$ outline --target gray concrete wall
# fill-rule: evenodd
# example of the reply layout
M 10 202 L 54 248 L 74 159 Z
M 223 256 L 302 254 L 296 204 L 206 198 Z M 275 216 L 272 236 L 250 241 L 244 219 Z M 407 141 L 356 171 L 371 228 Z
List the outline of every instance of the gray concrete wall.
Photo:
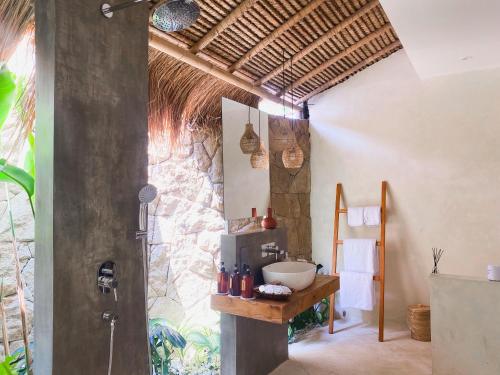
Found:
M 101 312 L 112 309 L 121 316 L 116 329 L 113 374 L 147 374 L 149 366 L 142 257 L 139 243 L 135 238 L 139 205 L 137 195 L 140 188 L 147 183 L 147 103 L 148 97 L 147 56 L 147 37 L 148 11 L 145 5 L 122 11 L 109 20 L 100 15 L 101 0 L 36 0 L 37 48 L 37 216 L 35 233 L 37 250 L 35 273 L 35 308 L 36 374 L 105 374 L 108 362 L 109 326 L 101 320 Z M 115 261 L 118 268 L 118 304 L 114 303 L 111 295 L 100 295 L 96 286 L 96 273 L 100 264 L 107 260 Z

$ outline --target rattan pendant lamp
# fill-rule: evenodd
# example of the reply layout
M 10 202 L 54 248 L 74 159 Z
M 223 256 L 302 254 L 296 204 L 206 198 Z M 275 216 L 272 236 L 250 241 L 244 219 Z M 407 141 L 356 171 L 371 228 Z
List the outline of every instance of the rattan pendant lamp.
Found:
M 260 132 L 261 128 L 261 113 L 259 110 L 259 136 L 258 134 L 259 142 L 259 148 L 257 151 L 253 152 L 251 156 L 250 161 L 252 168 L 257 169 L 269 169 L 269 155 L 263 144 L 261 140 Z
M 282 160 L 285 168 L 290 169 L 296 169 L 301 168 L 304 160 L 304 154 L 297 141 L 295 133 L 295 120 L 293 110 L 294 101 L 293 86 L 293 56 L 291 59 L 291 79 L 292 83 L 291 90 L 292 113 L 291 126 L 291 141 L 288 145 L 283 152 L 282 156 Z M 283 87 L 286 87 L 284 81 L 283 83 Z M 285 93 L 283 97 L 285 99 Z
M 249 105 L 248 108 L 248 122 L 245 126 L 245 130 L 240 140 L 240 147 L 244 155 L 245 154 L 251 154 L 255 152 L 259 151 L 260 145 L 260 139 L 253 129 L 253 125 L 250 120 L 250 112 L 251 110 Z M 260 112 L 259 114 L 259 121 L 260 119 Z

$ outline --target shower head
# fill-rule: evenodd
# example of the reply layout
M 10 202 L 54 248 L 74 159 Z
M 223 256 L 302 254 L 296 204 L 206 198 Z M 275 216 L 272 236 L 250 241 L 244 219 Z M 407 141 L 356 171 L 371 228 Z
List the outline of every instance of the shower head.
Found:
M 181 30 L 189 27 L 194 23 L 195 23 L 200 14 L 200 9 L 195 0 L 168 0 L 160 2 L 154 6 L 151 16 L 151 23 L 158 29 L 165 32 L 172 32 Z M 112 6 L 107 3 L 101 4 L 101 14 L 107 18 L 112 18 L 114 13 L 115 12 L 140 4 L 151 1 L 152 0 L 129 0 Z
M 153 25 L 160 30 L 166 32 L 172 32 L 181 30 L 189 27 L 196 21 L 200 14 L 200 8 L 194 0 L 167 0 L 154 7 L 152 14 L 151 19 Z
M 140 203 L 145 204 L 151 203 L 156 197 L 157 195 L 157 189 L 154 185 L 150 184 L 149 184 L 145 186 L 140 190 L 138 195 Z

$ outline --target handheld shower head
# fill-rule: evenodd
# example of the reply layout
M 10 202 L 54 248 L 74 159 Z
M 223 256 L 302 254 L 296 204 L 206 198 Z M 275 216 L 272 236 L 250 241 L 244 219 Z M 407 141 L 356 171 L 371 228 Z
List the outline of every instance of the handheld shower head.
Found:
M 154 185 L 150 184 L 149 184 L 147 185 L 146 185 L 140 190 L 138 195 L 140 203 L 142 204 L 146 204 L 150 203 L 156 198 L 157 194 L 157 189 Z
M 148 204 L 152 202 L 156 198 L 157 194 L 157 189 L 153 184 L 148 184 L 142 188 L 139 192 L 138 196 L 140 204 L 139 219 L 139 231 L 147 231 L 147 212 Z

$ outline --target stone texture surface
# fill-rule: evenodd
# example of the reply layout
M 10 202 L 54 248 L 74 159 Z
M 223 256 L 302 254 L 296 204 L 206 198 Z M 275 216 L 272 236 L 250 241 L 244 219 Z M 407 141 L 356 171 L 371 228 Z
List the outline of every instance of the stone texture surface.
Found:
M 6 202 L 7 196 L 5 192 L 1 195 L 0 208 L 0 278 L 1 292 L 6 315 L 8 334 L 11 350 L 22 345 L 22 334 L 19 305 L 16 289 L 16 280 L 14 251 Z M 22 280 L 25 286 L 24 290 L 25 294 L 28 329 L 30 334 L 32 330 L 33 312 L 34 270 L 34 221 L 29 202 L 25 193 L 14 186 L 9 185 L 9 196 L 16 230 L 17 244 L 17 251 L 20 261 Z M 0 351 L 3 356 L 3 342 Z M 4 187 L 1 183 L 0 190 L 4 191 Z
M 216 266 L 220 259 L 220 236 L 224 231 L 225 225 L 223 217 L 222 152 L 217 135 L 202 133 L 193 133 L 182 136 L 180 149 L 170 155 L 160 149 L 150 149 L 150 182 L 158 187 L 160 193 L 150 210 L 150 240 L 149 313 L 151 318 L 163 317 L 177 326 L 188 324 L 194 324 L 217 328 L 219 316 L 209 308 L 209 295 L 215 291 Z
M 291 129 L 291 120 L 285 119 L 281 117 L 269 116 L 270 140 L 270 168 L 271 190 L 271 202 L 273 210 L 279 225 L 285 225 L 288 229 L 288 251 L 290 257 L 304 258 L 310 260 L 312 255 L 312 247 L 310 205 L 311 178 L 310 171 L 310 147 L 309 124 L 308 120 L 295 120 L 294 131 L 296 138 L 304 153 L 304 163 L 300 169 L 286 169 L 283 164 L 282 159 L 283 146 L 281 141 L 286 135 L 285 128 Z M 272 138 L 279 135 L 279 142 Z

